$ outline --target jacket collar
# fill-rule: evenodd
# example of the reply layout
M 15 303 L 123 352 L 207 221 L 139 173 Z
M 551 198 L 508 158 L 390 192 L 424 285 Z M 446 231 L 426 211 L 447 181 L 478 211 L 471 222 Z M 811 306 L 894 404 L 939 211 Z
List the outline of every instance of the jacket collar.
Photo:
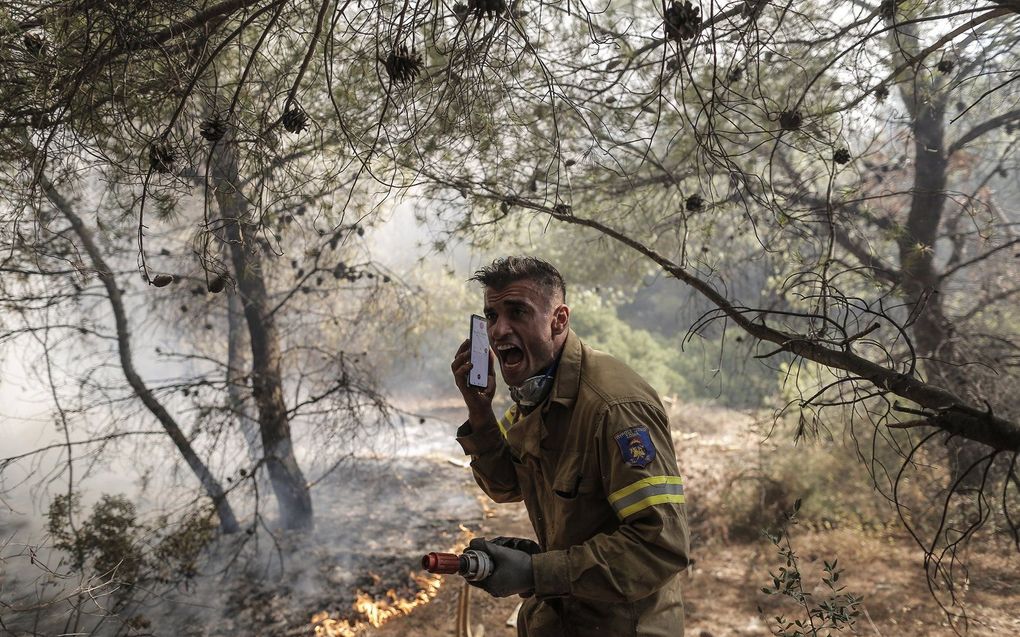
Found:
M 582 355 L 582 343 L 573 331 L 569 330 L 556 370 L 553 386 L 548 397 L 543 403 L 542 407 L 522 416 L 518 422 L 508 429 L 506 436 L 508 445 L 520 456 L 528 455 L 538 459 L 542 456 L 541 443 L 550 433 L 546 425 L 545 416 L 554 402 L 570 410 L 576 401 L 579 390 Z
M 546 408 L 553 403 L 557 403 L 569 409 L 574 403 L 577 397 L 579 389 L 582 355 L 582 342 L 573 330 L 569 328 L 567 337 L 560 357 L 552 390 Z

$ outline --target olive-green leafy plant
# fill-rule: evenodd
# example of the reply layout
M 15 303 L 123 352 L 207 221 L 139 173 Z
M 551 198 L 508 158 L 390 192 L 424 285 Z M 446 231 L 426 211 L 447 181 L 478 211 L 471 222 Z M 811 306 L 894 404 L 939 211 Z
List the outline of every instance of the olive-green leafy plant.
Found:
M 190 512 L 177 521 L 162 516 L 151 526 L 139 521 L 135 505 L 126 496 L 104 494 L 86 518 L 81 515 L 80 495 L 74 493 L 55 496 L 48 510 L 48 529 L 53 539 L 53 547 L 69 553 L 71 566 L 77 571 L 129 586 L 145 583 L 172 583 L 193 578 L 198 572 L 198 562 L 202 552 L 215 535 L 216 521 L 211 510 L 205 509 Z
M 788 528 L 795 523 L 802 502 L 798 499 L 794 504 L 792 512 L 786 514 L 786 523 L 777 534 L 765 533 L 766 537 L 776 547 L 782 563 L 776 572 L 770 571 L 771 585 L 762 587 L 760 591 L 769 596 L 776 595 L 786 597 L 796 602 L 799 611 L 796 617 L 780 614 L 766 620 L 772 634 L 778 637 L 827 637 L 836 632 L 851 631 L 862 612 L 862 598 L 846 591 L 846 587 L 839 583 L 843 570 L 838 567 L 836 558 L 831 561 L 823 560 L 822 588 L 820 593 L 805 591 L 799 560 L 793 548 Z M 765 612 L 758 608 L 764 618 Z

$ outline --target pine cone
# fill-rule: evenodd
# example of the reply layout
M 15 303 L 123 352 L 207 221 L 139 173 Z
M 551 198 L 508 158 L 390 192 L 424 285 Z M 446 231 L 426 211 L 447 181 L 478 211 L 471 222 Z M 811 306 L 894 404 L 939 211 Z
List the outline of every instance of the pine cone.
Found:
M 299 133 L 305 130 L 308 126 L 308 115 L 301 109 L 297 107 L 292 107 L 284 112 L 281 119 L 283 125 L 286 130 L 291 133 Z
M 155 142 L 149 146 L 149 162 L 151 170 L 163 174 L 167 174 L 173 172 L 173 166 L 177 158 L 176 154 L 172 147 L 166 142 Z
M 212 293 L 218 293 L 222 292 L 225 286 L 226 282 L 226 278 L 225 274 L 220 274 L 208 282 L 207 287 L 208 291 Z
M 175 280 L 173 275 L 167 274 L 157 274 L 150 282 L 152 286 L 159 287 L 164 287 L 170 284 Z
M 29 32 L 23 36 L 23 44 L 26 51 L 33 57 L 38 57 L 45 51 L 45 42 L 38 34 Z
M 507 8 L 505 0 L 469 0 L 468 5 L 468 11 L 474 14 L 479 21 L 482 17 L 494 18 L 505 14 Z
M 780 113 L 779 120 L 780 127 L 784 130 L 792 131 L 800 129 L 802 122 L 802 115 L 797 111 L 785 111 Z
M 203 121 L 200 126 L 200 134 L 206 141 L 215 142 L 221 140 L 225 135 L 227 131 L 227 122 L 220 115 L 215 115 Z
M 700 14 L 700 7 L 696 7 L 688 0 L 684 0 L 682 4 L 676 0 L 672 0 L 665 13 L 665 28 L 666 38 L 678 41 L 692 38 L 699 32 L 702 22 Z
M 888 87 L 883 84 L 876 87 L 873 92 L 875 97 L 878 102 L 883 102 L 887 99 L 889 95 L 889 91 Z
M 835 152 L 833 157 L 833 161 L 838 164 L 843 165 L 847 163 L 851 160 L 851 155 L 848 149 L 844 148 L 840 148 Z
M 689 212 L 696 212 L 702 210 L 704 205 L 704 200 L 699 194 L 694 194 L 687 198 L 685 205 L 685 210 Z
M 944 74 L 948 74 L 952 72 L 955 66 L 953 61 L 948 59 L 942 59 L 937 65 L 937 69 L 940 73 Z
M 754 19 L 759 16 L 766 5 L 768 4 L 769 0 L 744 0 L 743 4 L 741 7 L 741 15 L 744 17 Z
M 390 52 L 384 63 L 385 68 L 389 77 L 394 83 L 403 84 L 407 84 L 413 81 L 420 73 L 422 65 L 420 56 L 412 52 L 409 52 L 405 45 L 399 45 Z

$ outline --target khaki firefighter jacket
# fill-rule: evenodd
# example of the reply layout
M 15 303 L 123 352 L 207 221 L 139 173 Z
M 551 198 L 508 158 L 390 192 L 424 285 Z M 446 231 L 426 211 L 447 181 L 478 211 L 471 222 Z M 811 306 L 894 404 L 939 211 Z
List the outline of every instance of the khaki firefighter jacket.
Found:
M 570 330 L 549 396 L 543 404 L 521 418 L 514 405 L 501 420 L 475 432 L 466 423 L 458 433 L 458 442 L 472 458 L 471 464 L 477 484 L 496 502 L 524 501 L 542 551 L 533 558 L 535 596 L 525 601 L 517 623 L 521 637 L 602 636 L 683 636 L 683 618 L 680 575 L 687 565 L 689 537 L 683 492 L 666 414 L 654 390 L 623 362 L 587 346 Z

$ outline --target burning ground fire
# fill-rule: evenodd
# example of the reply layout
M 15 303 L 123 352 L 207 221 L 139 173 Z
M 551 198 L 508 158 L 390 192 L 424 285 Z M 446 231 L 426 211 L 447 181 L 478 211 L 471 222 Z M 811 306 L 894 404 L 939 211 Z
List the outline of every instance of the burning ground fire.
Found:
M 331 618 L 329 611 L 320 611 L 311 617 L 315 637 L 355 637 L 369 627 L 380 627 L 394 617 L 408 615 L 416 608 L 428 603 L 439 594 L 443 581 L 443 576 L 424 573 L 410 573 L 409 577 L 419 590 L 411 599 L 403 598 L 391 587 L 382 599 L 378 599 L 362 591 L 358 591 L 353 607 L 356 614 L 355 619 L 343 618 L 337 619 Z M 456 547 L 463 549 L 474 534 L 461 524 L 461 532 Z M 460 551 L 455 548 L 450 550 Z
M 438 594 L 442 584 L 442 576 L 412 574 L 411 577 L 420 589 L 412 599 L 401 598 L 394 589 L 389 589 L 384 599 L 378 600 L 363 592 L 359 592 L 353 606 L 356 613 L 366 619 L 352 622 L 348 619 L 331 619 L 327 611 L 316 613 L 311 619 L 316 637 L 354 637 L 368 626 L 379 627 L 392 618 L 410 614 L 414 608 L 428 603 Z

